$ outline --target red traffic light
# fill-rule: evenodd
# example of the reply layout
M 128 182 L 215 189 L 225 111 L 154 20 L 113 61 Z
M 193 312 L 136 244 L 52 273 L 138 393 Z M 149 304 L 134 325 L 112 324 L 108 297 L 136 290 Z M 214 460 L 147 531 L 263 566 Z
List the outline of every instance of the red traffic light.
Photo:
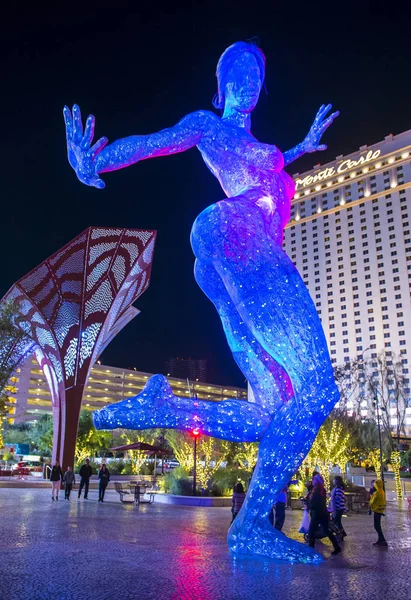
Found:
M 192 431 L 192 435 L 196 437 L 200 435 L 200 432 L 198 428 L 196 428 Z

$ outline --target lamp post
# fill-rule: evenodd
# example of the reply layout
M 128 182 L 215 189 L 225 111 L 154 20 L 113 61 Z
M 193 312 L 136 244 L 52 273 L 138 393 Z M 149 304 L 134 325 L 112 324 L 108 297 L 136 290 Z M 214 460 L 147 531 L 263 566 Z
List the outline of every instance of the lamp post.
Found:
M 380 411 L 378 399 L 378 392 L 375 396 L 374 400 L 374 404 L 376 408 L 377 416 L 377 422 L 379 441 L 380 464 L 381 474 L 380 472 L 382 482 L 384 487 L 384 472 L 383 463 L 382 442 L 381 436 L 380 417 Z
M 199 437 L 200 433 L 199 429 L 195 428 L 192 432 L 192 433 L 194 440 L 194 459 L 193 480 L 193 496 L 197 495 L 196 494 L 196 473 L 197 453 L 197 438 Z

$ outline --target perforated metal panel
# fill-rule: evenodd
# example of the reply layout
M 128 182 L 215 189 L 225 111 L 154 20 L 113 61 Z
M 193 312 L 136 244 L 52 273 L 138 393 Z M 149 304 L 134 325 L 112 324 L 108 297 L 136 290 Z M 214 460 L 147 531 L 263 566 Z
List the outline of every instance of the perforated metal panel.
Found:
M 36 356 L 49 384 L 53 402 L 55 428 L 53 456 L 58 457 L 65 465 L 72 460 L 74 453 L 73 443 L 68 447 L 66 441 L 68 430 L 74 427 L 76 431 L 82 395 L 91 367 L 107 344 L 138 311 L 128 309 L 149 285 L 156 232 L 135 230 L 91 227 L 85 231 L 13 285 L 4 298 L 14 298 L 19 301 L 23 318 L 22 326 L 30 335 L 33 340 L 29 350 L 37 349 Z M 21 350 L 25 357 L 28 351 L 26 347 Z M 69 437 L 73 439 L 72 430 Z

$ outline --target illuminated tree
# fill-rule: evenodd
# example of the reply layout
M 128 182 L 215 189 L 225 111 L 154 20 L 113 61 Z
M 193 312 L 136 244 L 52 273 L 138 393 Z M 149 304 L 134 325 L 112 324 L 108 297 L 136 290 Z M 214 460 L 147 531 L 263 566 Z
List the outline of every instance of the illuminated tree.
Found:
M 100 431 L 96 430 L 93 424 L 91 413 L 85 410 L 80 413 L 78 432 L 75 453 L 77 463 L 81 463 L 88 457 L 90 457 L 107 450 L 110 446 L 111 442 L 111 433 L 104 431 Z
M 411 406 L 410 395 L 411 395 L 408 374 L 404 366 L 402 357 L 397 357 L 393 352 L 387 351 L 371 358 L 364 364 L 363 379 L 374 400 L 373 404 L 374 410 L 381 423 L 392 466 L 394 470 L 397 494 L 399 500 L 403 497 L 400 479 L 400 459 L 398 455 L 398 445 L 400 444 L 401 436 L 405 434 L 405 423 L 407 408 Z
M 382 468 L 381 470 L 382 464 L 381 466 L 380 452 L 379 448 L 372 448 L 368 453 L 368 460 L 371 464 L 375 471 L 377 477 L 381 477 Z M 383 453 L 383 464 L 385 461 L 385 456 Z
M 213 475 L 220 467 L 225 460 L 230 450 L 229 442 L 206 436 L 203 436 L 198 443 L 197 448 L 197 453 L 200 460 L 197 463 L 197 478 L 202 489 L 207 489 L 209 486 Z
M 90 430 L 82 434 L 79 434 L 77 439 L 76 446 L 75 454 L 76 458 L 78 464 L 83 463 L 85 459 L 92 455 L 91 445 L 91 441 L 93 434 L 92 430 Z
M 307 471 L 311 474 L 313 470 L 318 469 L 324 476 L 327 472 L 329 476 L 332 469 L 337 464 L 343 473 L 345 472 L 346 464 L 351 458 L 350 441 L 350 434 L 340 421 L 333 419 L 328 419 L 321 428 L 308 454 L 304 460 L 298 471 L 298 477 L 304 481 Z
M 403 496 L 400 477 L 401 457 L 401 453 L 398 451 L 393 451 L 390 458 L 392 467 L 394 472 L 397 498 L 402 501 Z
M 244 442 L 240 444 L 235 444 L 238 446 L 238 450 L 235 456 L 239 463 L 242 468 L 252 473 L 252 471 L 257 461 L 259 444 L 255 442 Z
M 206 436 L 200 435 L 197 441 L 197 463 L 196 470 L 198 482 L 203 489 L 207 489 L 214 474 L 221 466 L 227 457 L 233 445 L 229 442 Z M 167 441 L 172 448 L 175 456 L 181 466 L 187 473 L 191 473 L 194 467 L 194 443 L 192 435 L 186 432 L 175 430 L 170 430 L 167 434 Z
M 194 466 L 193 443 L 192 437 L 189 433 L 177 430 L 169 430 L 167 434 L 167 440 L 173 451 L 176 459 L 187 473 L 190 473 Z
M 156 438 L 158 434 L 158 429 L 148 429 L 139 431 L 133 430 L 123 430 L 121 436 L 126 445 L 132 444 L 137 442 L 150 444 L 151 445 L 155 445 Z M 127 454 L 131 460 L 131 470 L 133 474 L 139 474 L 141 469 L 147 458 L 147 452 L 143 450 L 127 450 Z

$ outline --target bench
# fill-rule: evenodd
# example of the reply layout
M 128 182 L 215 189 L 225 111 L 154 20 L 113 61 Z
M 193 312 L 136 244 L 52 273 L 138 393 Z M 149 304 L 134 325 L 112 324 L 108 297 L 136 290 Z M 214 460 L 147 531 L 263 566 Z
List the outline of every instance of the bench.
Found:
M 130 487 L 134 487 L 134 499 L 136 504 L 145 503 L 150 503 L 150 504 L 154 502 L 155 492 L 151 490 L 148 490 L 146 485 L 135 482 L 129 482 Z
M 120 495 L 120 501 L 124 503 L 125 503 L 124 496 L 129 496 L 131 500 L 131 502 L 134 502 L 134 499 L 130 491 L 123 488 L 122 484 L 118 482 L 114 482 L 116 492 Z

